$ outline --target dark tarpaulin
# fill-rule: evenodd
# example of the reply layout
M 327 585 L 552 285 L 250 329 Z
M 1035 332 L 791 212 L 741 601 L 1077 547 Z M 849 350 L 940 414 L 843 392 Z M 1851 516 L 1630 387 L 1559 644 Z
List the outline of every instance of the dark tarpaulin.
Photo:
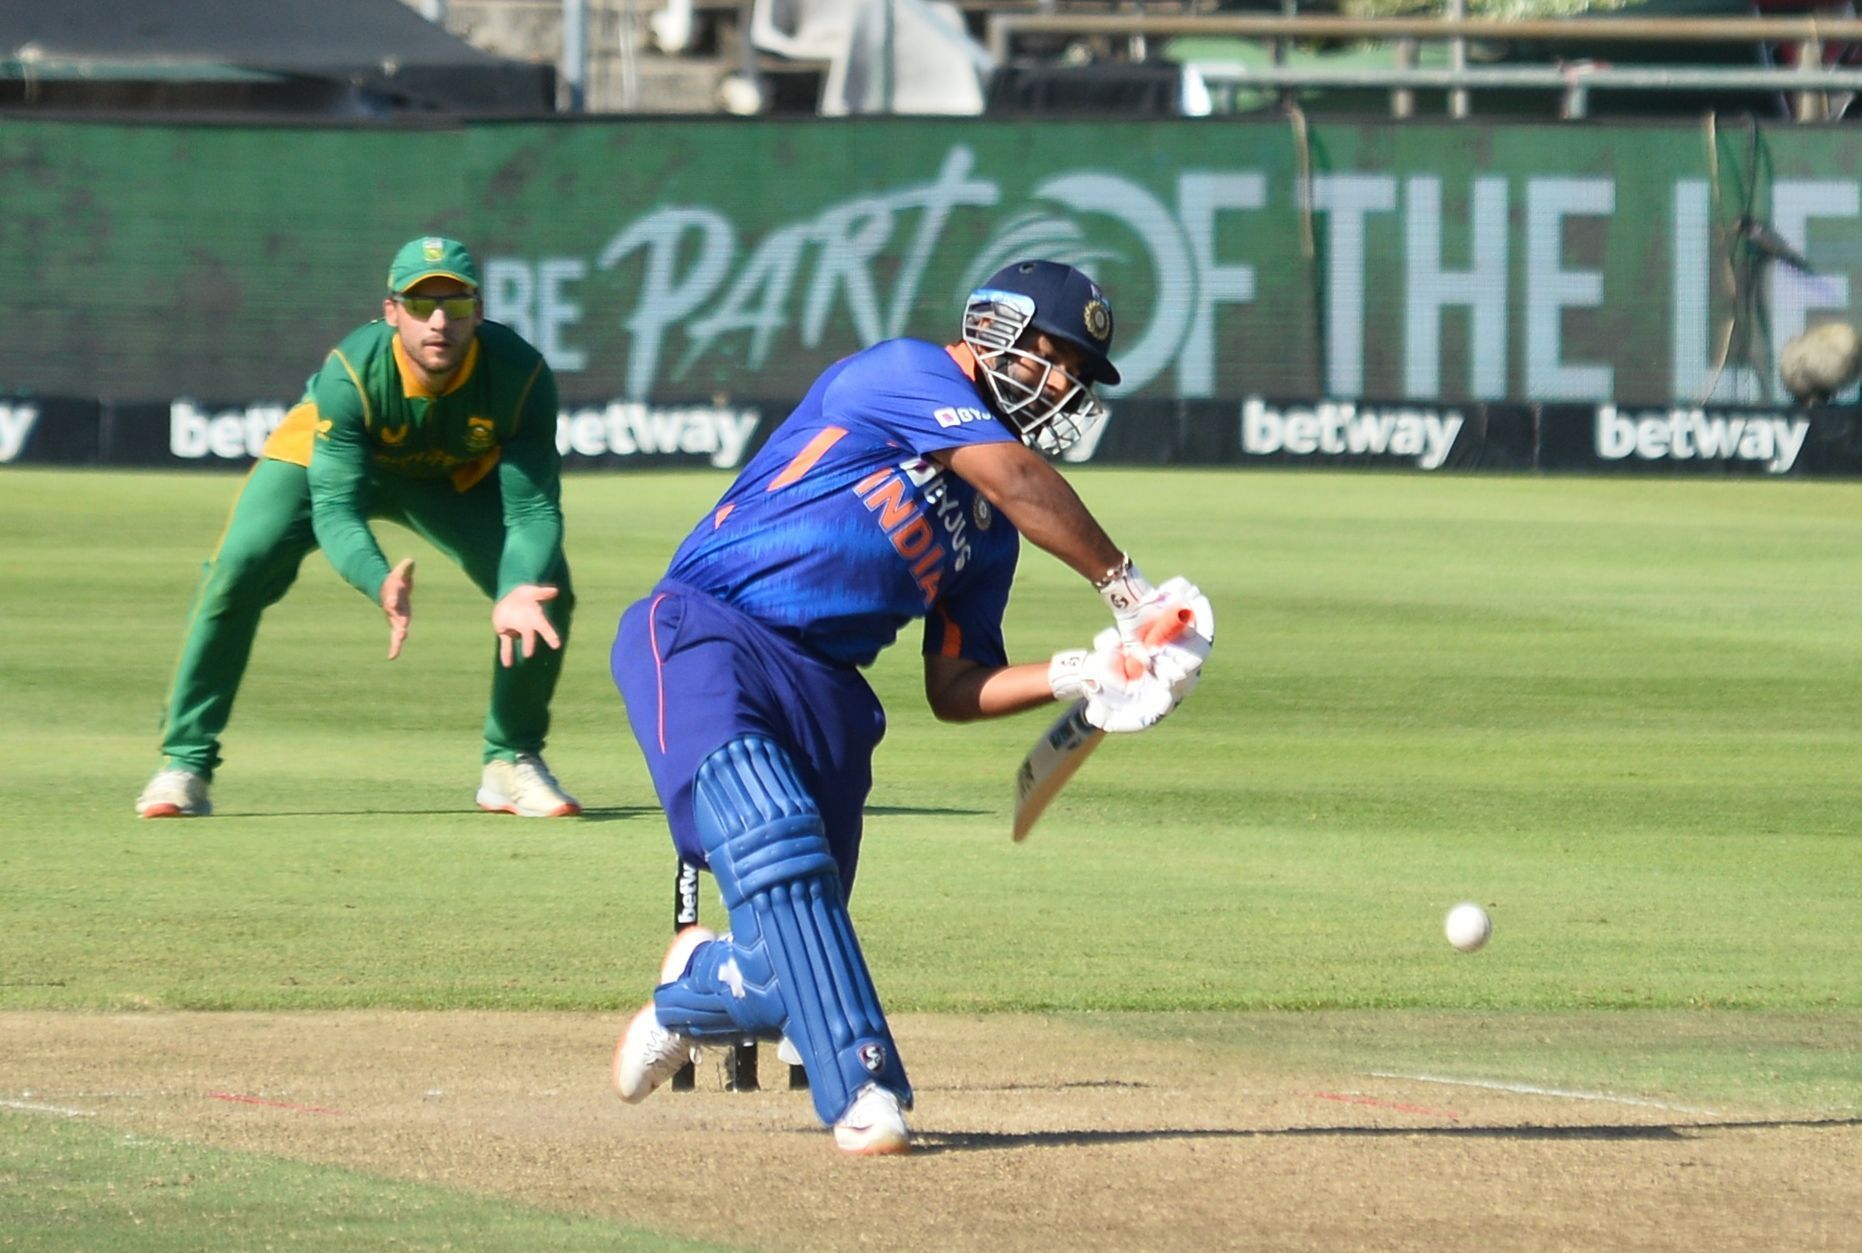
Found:
M 332 82 L 364 93 L 382 108 L 474 113 L 541 113 L 554 109 L 555 69 L 487 54 L 423 18 L 398 0 L 0 0 L 0 77 L 61 82 L 147 80 L 169 84 L 188 76 L 189 67 L 231 66 L 290 79 Z

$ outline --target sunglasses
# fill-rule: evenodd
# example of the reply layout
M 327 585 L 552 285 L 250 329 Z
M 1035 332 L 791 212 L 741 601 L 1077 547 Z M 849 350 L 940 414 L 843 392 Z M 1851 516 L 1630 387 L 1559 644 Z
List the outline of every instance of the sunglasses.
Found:
M 476 313 L 477 297 L 469 295 L 440 297 L 397 294 L 391 298 L 399 304 L 413 317 L 423 321 L 432 317 L 436 308 L 443 310 L 448 320 L 463 320 L 471 318 Z

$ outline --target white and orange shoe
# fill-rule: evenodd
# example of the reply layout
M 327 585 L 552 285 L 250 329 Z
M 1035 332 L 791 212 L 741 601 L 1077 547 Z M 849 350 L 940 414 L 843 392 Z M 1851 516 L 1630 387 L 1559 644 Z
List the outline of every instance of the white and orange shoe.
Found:
M 208 816 L 213 811 L 208 795 L 208 780 L 200 774 L 184 768 L 165 768 L 153 776 L 136 800 L 136 812 L 142 818 L 162 818 Z
M 612 1081 L 617 1094 L 627 1103 L 639 1103 L 678 1072 L 686 1063 L 695 1059 L 695 1048 L 687 1037 L 668 1030 L 659 1023 L 655 1004 L 649 1003 L 637 1012 L 617 1045 L 612 1064 Z
M 564 790 L 538 754 L 518 754 L 515 762 L 496 758 L 485 763 L 480 786 L 475 797 L 478 808 L 491 812 L 509 813 L 525 817 L 565 817 L 578 815 L 583 811 L 579 801 Z
M 619 1096 L 630 1104 L 643 1100 L 678 1072 L 687 1062 L 696 1060 L 698 1048 L 688 1037 L 661 1026 L 654 1003 L 650 1002 L 637 1012 L 618 1042 L 612 1062 L 612 1083 Z M 698 946 L 717 937 L 714 931 L 693 925 L 680 931 L 669 946 L 660 970 L 660 983 L 668 983 L 682 976 Z
M 869 1084 L 860 1091 L 847 1111 L 834 1126 L 835 1143 L 842 1151 L 855 1155 L 891 1155 L 908 1153 L 910 1149 L 910 1132 L 905 1121 L 900 1098 L 893 1092 L 876 1084 Z

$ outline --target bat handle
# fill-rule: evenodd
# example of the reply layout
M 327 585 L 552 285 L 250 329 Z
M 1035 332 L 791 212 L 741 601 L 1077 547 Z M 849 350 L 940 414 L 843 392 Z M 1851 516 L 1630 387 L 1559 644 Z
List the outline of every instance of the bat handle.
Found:
M 1186 606 L 1181 606 L 1174 611 L 1160 614 L 1145 623 L 1139 633 L 1139 643 L 1147 650 L 1157 649 L 1179 638 L 1192 628 L 1195 620 L 1194 612 Z M 1144 659 L 1127 654 L 1122 655 L 1122 668 L 1126 679 L 1136 680 L 1145 673 L 1147 666 Z
M 1159 648 L 1180 637 L 1194 626 L 1195 612 L 1187 606 L 1180 606 L 1172 612 L 1160 614 L 1146 622 L 1140 631 L 1140 642 L 1147 648 Z

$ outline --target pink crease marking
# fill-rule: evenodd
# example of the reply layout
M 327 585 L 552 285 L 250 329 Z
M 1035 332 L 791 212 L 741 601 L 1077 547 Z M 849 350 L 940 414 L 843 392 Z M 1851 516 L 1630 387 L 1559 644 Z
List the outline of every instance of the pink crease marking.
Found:
M 267 1107 L 328 1116 L 340 1116 L 343 1111 L 317 1106 L 274 1101 L 245 1094 L 211 1092 L 204 1095 L 209 1099 Z

